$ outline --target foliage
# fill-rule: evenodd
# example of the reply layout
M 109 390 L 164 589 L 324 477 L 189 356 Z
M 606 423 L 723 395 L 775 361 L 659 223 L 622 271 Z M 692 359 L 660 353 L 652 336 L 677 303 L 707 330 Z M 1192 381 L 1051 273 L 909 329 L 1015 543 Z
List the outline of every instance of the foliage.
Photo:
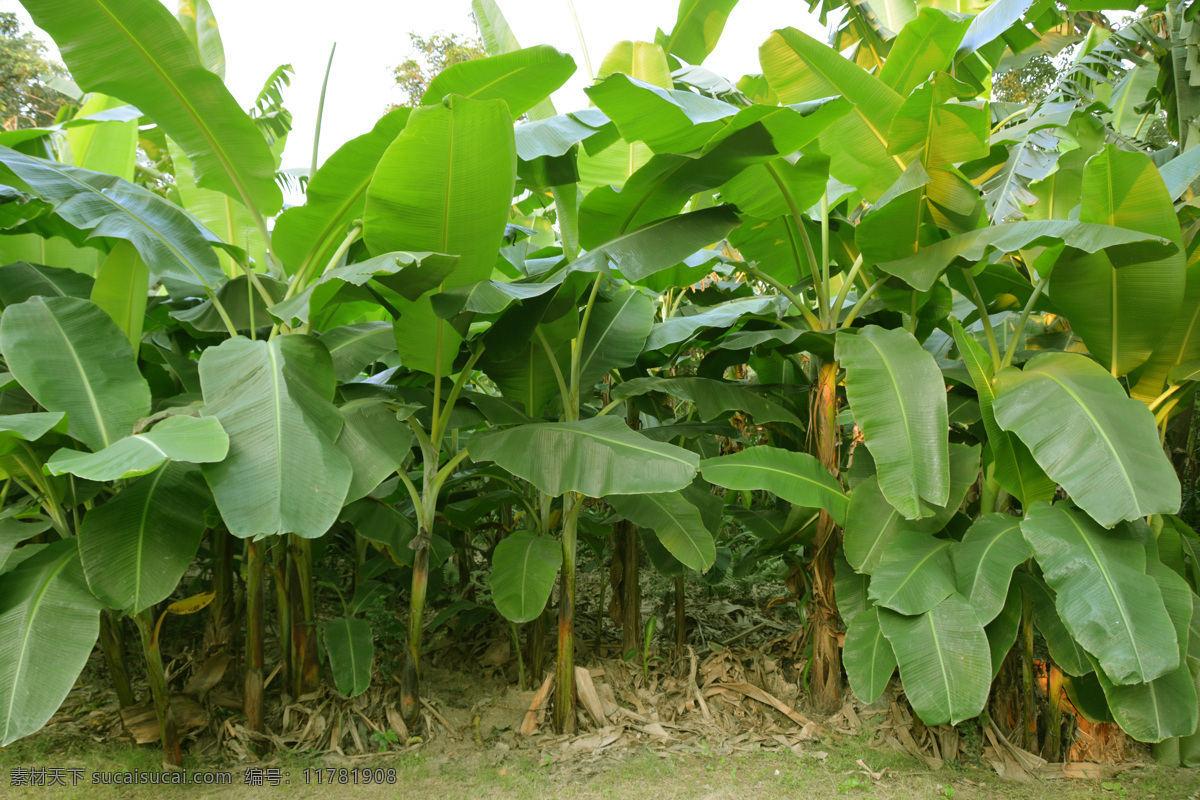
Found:
M 836 709 L 844 672 L 862 701 L 877 699 L 897 671 L 908 702 L 926 724 L 956 724 L 983 714 L 996 689 L 1033 675 L 1033 641 L 1040 634 L 1057 669 L 1092 686 L 1095 704 L 1136 738 L 1185 751 L 1195 735 L 1200 540 L 1178 515 L 1185 494 L 1161 443 L 1194 404 L 1200 358 L 1200 281 L 1194 203 L 1200 160 L 1184 46 L 1190 7 L 1152 10 L 1115 31 L 1048 3 L 979 5 L 972 17 L 899 1 L 882 18 L 848 5 L 830 46 L 793 29 L 776 30 L 760 50 L 762 73 L 733 83 L 700 68 L 734 3 L 682 2 L 675 29 L 649 42 L 621 42 L 604 60 L 589 109 L 558 115 L 547 100 L 576 67 L 551 46 L 521 48 L 494 2 L 474 3 L 488 55 L 452 37 L 413 39 L 436 63 L 411 69 L 413 107 L 394 110 L 314 170 L 304 204 L 279 214 L 278 145 L 287 128 L 286 67 L 272 75 L 254 110 L 243 112 L 225 89 L 208 5 L 190 0 L 177 20 L 154 0 L 130 0 L 107 16 L 83 0 L 26 3 L 57 41 L 98 113 L 0 139 L 0 497 L 0 628 L 29 631 L 0 663 L 3 743 L 36 730 L 55 711 L 98 637 L 132 618 L 141 632 L 167 759 L 180 757 L 154 614 L 200 555 L 211 577 L 213 629 L 244 625 L 245 725 L 262 729 L 267 587 L 272 585 L 284 691 L 299 697 L 317 688 L 321 638 L 332 683 L 347 697 L 368 689 L 376 654 L 399 663 L 400 717 L 419 726 L 424 637 L 504 617 L 517 650 L 543 650 L 549 601 L 558 585 L 555 727 L 574 728 L 574 621 L 580 547 L 621 564 L 624 641 L 650 679 L 657 620 L 638 617 L 638 552 L 676 588 L 676 645 L 685 646 L 684 586 L 694 580 L 714 587 L 783 562 L 808 627 L 810 701 Z M 1087 31 L 1043 98 L 998 100 L 988 83 L 1004 63 Z M 132 181 L 137 147 L 171 154 L 161 194 Z M 1142 122 L 1162 113 L 1175 141 L 1151 141 Z M 316 588 L 336 590 L 342 613 L 324 620 Z M 228 619 L 239 579 L 245 616 Z M 244 579 L 231 570 L 233 549 L 243 550 Z M 330 569 L 342 551 L 353 573 Z
M 0 12 L 0 121 L 6 130 L 47 126 L 56 121 L 60 109 L 71 102 L 70 98 L 48 85 L 45 80 L 55 76 L 64 77 L 67 73 L 62 66 L 46 58 L 46 48 L 31 31 L 22 32 L 16 14 L 12 12 Z
M 437 33 L 427 36 L 409 32 L 410 45 L 414 55 L 394 68 L 395 80 L 405 99 L 399 106 L 416 108 L 420 104 L 433 78 L 452 65 L 485 57 L 487 53 L 480 38 L 457 33 Z

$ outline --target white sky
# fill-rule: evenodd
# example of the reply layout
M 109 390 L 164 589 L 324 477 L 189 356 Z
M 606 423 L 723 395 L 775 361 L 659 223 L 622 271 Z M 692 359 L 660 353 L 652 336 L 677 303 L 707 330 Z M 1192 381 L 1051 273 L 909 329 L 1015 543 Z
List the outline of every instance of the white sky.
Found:
M 285 168 L 309 166 L 320 85 L 332 42 L 338 45 L 327 92 L 320 147 L 322 161 L 344 142 L 369 130 L 388 104 L 401 100 L 391 69 L 411 55 L 408 32 L 426 35 L 438 32 L 474 33 L 469 17 L 471 0 L 209 0 L 219 24 L 225 48 L 227 85 L 242 105 L 249 108 L 266 78 L 279 64 L 290 63 L 296 71 L 284 102 L 294 115 L 294 127 L 282 160 Z M 719 45 L 703 66 L 734 80 L 748 72 L 758 72 L 758 46 L 777 28 L 793 26 L 823 40 L 825 32 L 800 0 L 740 0 L 730 17 Z M 553 98 L 560 113 L 588 106 L 582 87 L 590 84 L 576 30 L 566 0 L 497 0 L 522 46 L 549 44 L 574 56 L 578 71 Z M 656 28 L 671 29 L 679 0 L 574 0 L 594 69 L 611 46 L 622 39 L 653 41 Z M 16 11 L 25 27 L 32 28 L 32 21 L 17 0 L 0 0 L 0 11 Z M 173 12 L 175 0 L 163 0 Z

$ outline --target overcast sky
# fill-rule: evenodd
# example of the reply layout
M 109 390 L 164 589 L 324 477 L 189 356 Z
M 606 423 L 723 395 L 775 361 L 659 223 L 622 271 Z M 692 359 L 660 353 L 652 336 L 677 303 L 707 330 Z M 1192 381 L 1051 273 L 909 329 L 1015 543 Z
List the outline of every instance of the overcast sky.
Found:
M 323 161 L 342 143 L 368 130 L 389 104 L 401 100 L 391 69 L 411 54 L 409 31 L 424 35 L 440 32 L 475 33 L 469 18 L 471 0 L 210 0 L 221 30 L 227 60 L 226 83 L 244 107 L 251 105 L 266 78 L 279 64 L 291 63 L 296 73 L 284 100 L 294 115 L 294 128 L 285 150 L 283 167 L 308 167 L 311 158 L 312 136 L 321 82 L 331 44 L 338 45 L 328 88 L 319 154 Z M 758 48 L 773 29 L 794 26 L 824 40 L 823 28 L 798 0 L 741 0 L 732 13 L 720 44 L 704 65 L 732 79 L 758 71 Z M 497 0 L 522 46 L 547 43 L 573 55 L 579 68 L 575 75 L 553 98 L 560 113 L 589 105 L 582 89 L 590 83 L 576 30 L 566 0 Z M 656 28 L 671 29 L 675 18 L 678 0 L 574 0 L 593 67 L 597 68 L 612 44 L 625 39 L 653 41 Z M 0 11 L 16 11 L 26 27 L 33 25 L 18 0 L 0 0 Z M 176 0 L 163 0 L 173 12 Z

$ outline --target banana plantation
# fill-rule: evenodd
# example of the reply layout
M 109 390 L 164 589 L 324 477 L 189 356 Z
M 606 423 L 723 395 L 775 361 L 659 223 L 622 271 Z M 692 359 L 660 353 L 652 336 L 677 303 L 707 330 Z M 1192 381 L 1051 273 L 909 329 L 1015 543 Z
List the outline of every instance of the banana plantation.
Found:
M 548 98 L 583 66 L 550 45 L 522 46 L 494 0 L 472 4 L 488 55 L 438 73 L 417 107 L 395 109 L 302 175 L 279 169 L 291 122 L 282 67 L 247 111 L 226 90 L 221 33 L 206 0 L 182 0 L 176 15 L 157 0 L 21 0 L 36 24 L 56 41 L 77 93 L 50 127 L 0 130 L 0 744 L 40 732 L 86 677 L 124 711 L 143 706 L 166 762 L 178 765 L 194 741 L 193 710 L 208 713 L 232 755 L 262 757 L 311 731 L 316 703 L 341 711 L 324 746 L 364 753 L 366 736 L 399 750 L 451 731 L 428 678 L 432 658 L 469 674 L 485 641 L 493 670 L 521 696 L 522 733 L 582 734 L 622 715 L 644 726 L 714 717 L 737 696 L 777 730 L 822 735 L 869 706 L 908 720 L 915 745 L 984 729 L 993 747 L 1052 764 L 1078 758 L 1078 737 L 1103 731 L 1168 763 L 1200 767 L 1200 553 L 1195 393 L 1200 376 L 1200 3 L 1114 0 L 813 1 L 830 41 L 799 32 L 782 6 L 752 75 L 720 76 L 704 66 L 738 0 L 682 0 L 672 30 L 631 30 L 588 74 L 590 107 L 563 112 Z M 697 610 L 741 581 L 775 587 L 761 608 L 779 681 L 752 680 L 748 636 L 724 646 L 706 634 Z M 999 77 L 1040 56 L 1057 65 L 1044 96 L 1014 102 L 995 90 Z M 630 692 L 603 690 L 601 658 L 628 669 Z M 676 686 L 672 709 L 648 707 L 651 686 Z

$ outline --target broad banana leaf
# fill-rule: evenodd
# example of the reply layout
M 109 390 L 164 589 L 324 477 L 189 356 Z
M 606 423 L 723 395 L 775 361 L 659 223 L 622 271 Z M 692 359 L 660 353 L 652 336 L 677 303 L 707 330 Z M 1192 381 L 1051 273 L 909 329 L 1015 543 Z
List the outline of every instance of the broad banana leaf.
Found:
M 268 342 L 234 338 L 204 350 L 198 369 L 205 402 L 202 414 L 219 418 L 230 440 L 229 456 L 221 462 L 202 467 L 225 523 L 233 534 L 243 538 L 292 532 L 309 539 L 324 534 L 336 520 L 354 475 L 351 464 L 335 443 L 343 424 L 342 414 L 332 403 L 336 384 L 329 352 L 314 338 L 296 334 L 278 336 Z
M 950 555 L 953 562 L 958 590 L 970 602 L 981 622 L 987 625 L 999 615 L 1005 605 L 1014 569 L 1033 555 L 1021 532 L 1020 519 L 1006 514 L 987 514 L 978 518 L 960 541 L 951 546 Z
M 697 251 L 723 239 L 732 230 L 742 224 L 737 214 L 727 206 L 716 206 L 659 220 L 619 236 L 593 249 L 570 265 L 570 270 L 582 272 L 602 272 L 614 268 L 630 281 L 639 281 L 657 272 L 674 266 Z
M 905 531 L 898 533 L 887 547 L 877 567 L 872 571 L 869 596 L 880 606 L 911 616 L 929 611 L 956 591 L 955 572 L 950 556 L 951 540 L 936 538 L 925 533 Z
M 183 295 L 212 292 L 224 277 L 206 231 L 193 219 L 175 205 L 144 188 L 110 175 L 84 170 L 34 158 L 0 146 L 0 163 L 9 168 L 43 200 L 54 205 L 57 214 L 70 225 L 93 235 L 127 240 L 132 243 L 145 262 L 153 267 L 153 273 L 168 282 L 172 291 Z
M 1062 220 L 1036 220 L 995 225 L 945 239 L 922 249 L 912 256 L 879 264 L 878 268 L 901 279 L 920 291 L 928 291 L 944 270 L 958 258 L 970 263 L 982 262 L 991 251 L 1009 253 L 1039 245 L 1049 246 L 1061 242 L 1070 247 L 1092 253 L 1122 245 L 1138 244 L 1137 252 L 1144 258 L 1161 258 L 1174 252 L 1177 245 L 1163 237 L 1108 225 Z
M 348 504 L 364 497 L 400 468 L 406 460 L 412 447 L 413 432 L 410 426 L 402 421 L 376 397 L 349 401 L 340 407 L 344 422 L 341 432 L 337 439 L 337 447 L 346 456 L 353 470 L 353 476 L 344 502 Z
M 150 274 L 147 265 L 129 242 L 121 241 L 116 244 L 97 272 L 90 299 L 107 312 L 126 334 L 135 350 L 139 348 L 144 325 L 150 282 Z
M 1146 362 L 1169 329 L 1183 299 L 1186 275 L 1180 225 L 1165 184 L 1153 162 L 1144 153 L 1123 151 L 1110 143 L 1084 167 L 1079 221 L 1145 232 L 1171 242 L 1177 249 L 1164 257 L 1150 254 L 1116 260 L 1110 253 L 1059 259 L 1050 281 L 1049 295 L 1093 354 L 1115 376 L 1124 375 Z
M 884 635 L 880 624 L 878 608 L 872 607 L 863 613 L 857 615 L 849 622 L 845 637 L 843 657 L 851 689 L 861 703 L 870 704 L 879 699 L 895 671 L 897 664 L 896 656 L 891 644 Z
M 658 541 L 679 561 L 689 568 L 702 573 L 712 567 L 717 555 L 712 532 L 705 525 L 699 509 L 690 503 L 678 492 L 648 494 L 616 495 L 609 497 L 608 501 L 618 514 L 632 521 L 640 528 L 653 530 L 657 535 Z
M 935 8 L 924 8 L 916 19 L 903 26 L 892 43 L 883 67 L 879 74 L 880 80 L 903 97 L 908 97 L 915 88 L 926 80 L 931 73 L 947 69 L 953 61 L 957 49 L 971 23 L 966 19 L 961 19 Z
M 356 697 L 369 687 L 374 654 L 374 644 L 372 630 L 367 622 L 352 616 L 346 616 L 330 620 L 323 625 L 325 647 L 329 655 L 330 665 L 338 691 L 347 697 Z
M 78 678 L 98 638 L 101 604 L 87 587 L 75 539 L 66 539 L 48 545 L 4 575 L 0 583 L 0 746 L 5 746 L 40 729 L 58 709 Z
M 473 283 L 490 278 L 509 214 L 516 177 L 516 157 L 511 118 L 506 104 L 501 100 L 476 101 L 452 94 L 441 105 L 420 107 L 412 112 L 406 126 L 380 159 L 366 194 L 363 234 L 369 250 L 375 254 L 404 249 L 437 252 L 460 256 L 456 270 L 446 278 L 446 288 Z
M 1120 521 L 1158 513 L 1175 513 L 1181 504 L 1179 480 L 1159 445 L 1153 416 L 1144 404 L 1127 396 L 1117 380 L 1089 358 L 1071 353 L 1044 353 L 1030 360 L 1022 371 L 1010 367 L 996 376 L 994 410 L 999 427 L 1019 435 L 1048 476 L 1064 487 L 1076 503 L 1103 526 L 1110 527 Z
M 889 503 L 880 490 L 876 478 L 872 476 L 855 486 L 851 492 L 843 536 L 845 556 L 850 565 L 860 572 L 869 574 L 873 572 L 882 558 L 885 550 L 899 532 L 912 530 L 911 525 L 896 508 Z
M 335 327 L 322 334 L 320 339 L 329 351 L 334 364 L 335 376 L 339 382 L 347 382 L 357 376 L 367 366 L 375 362 L 383 356 L 395 350 L 395 342 L 392 324 L 384 319 Z
M 264 215 L 275 214 L 282 204 L 282 194 L 275 182 L 275 162 L 265 139 L 216 74 L 202 67 L 196 48 L 189 42 L 181 26 L 158 0 L 70 0 L 66 2 L 23 0 L 36 25 L 52 35 L 74 79 L 87 91 L 100 91 L 131 103 L 161 126 L 168 136 L 180 143 L 195 166 L 198 184 L 246 201 Z
M 35 296 L 89 298 L 94 288 L 94 279 L 90 276 L 67 269 L 19 261 L 0 267 L 0 308 L 21 303 Z
M 507 103 L 513 119 L 518 118 L 547 98 L 575 72 L 576 66 L 572 57 L 547 45 L 539 45 L 529 48 L 491 55 L 485 58 L 455 63 L 438 73 L 431 82 L 421 101 L 421 105 L 437 105 L 448 95 L 455 94 L 474 100 L 502 100 Z
M 786 422 L 802 428 L 803 424 L 796 415 L 766 397 L 761 396 L 738 384 L 700 377 L 667 378 L 645 377 L 624 381 L 610 391 L 611 399 L 622 399 L 654 392 L 661 392 L 676 398 L 693 403 L 701 421 L 707 422 L 731 411 L 744 411 L 760 424 L 770 422 Z
M 272 245 L 276 254 L 281 258 L 288 273 L 320 274 L 346 234 L 351 221 L 362 216 L 368 186 L 381 158 L 408 121 L 410 109 L 405 108 L 392 111 L 380 118 L 371 131 L 344 144 L 312 176 L 307 188 L 305 204 L 287 209 L 279 216 L 272 232 Z
M 79 554 L 88 583 L 93 593 L 109 607 L 135 615 L 167 598 L 175 590 L 198 549 L 205 526 L 205 512 L 212 503 L 212 498 L 197 468 L 171 463 L 151 475 L 138 479 L 105 503 L 86 512 L 79 533 Z
M 493 557 L 493 566 L 489 580 L 497 610 L 507 619 L 513 622 L 527 622 L 539 616 L 547 603 L 562 562 L 562 551 L 558 540 L 548 536 L 541 536 L 529 531 L 518 531 L 507 536 L 497 545 Z
M 0 348 L 14 377 L 46 410 L 67 412 L 69 434 L 93 450 L 102 450 L 130 432 L 138 419 L 150 413 L 150 389 L 139 371 L 129 340 L 106 313 L 91 301 L 67 297 L 37 297 L 7 308 L 0 320 Z
M 669 35 L 660 29 L 656 32 L 656 42 L 667 52 L 692 65 L 700 65 L 716 46 L 730 14 L 739 0 L 681 0 L 675 24 Z
M 927 725 L 954 724 L 976 716 L 984 709 L 990 689 L 992 673 L 989 646 L 986 634 L 968 601 L 958 593 L 953 593 L 932 609 L 918 616 L 906 616 L 884 609 L 879 610 L 880 628 L 893 646 L 906 694 L 914 710 Z
M 835 356 L 846 368 L 846 391 L 857 424 L 861 428 L 878 470 L 879 486 L 888 500 L 908 519 L 929 515 L 921 506 L 922 498 L 935 506 L 945 505 L 949 499 L 950 477 L 947 433 L 948 417 L 943 377 L 933 358 L 908 331 L 868 326 L 856 336 L 838 335 Z
M 904 99 L 885 83 L 840 55 L 837 51 L 793 28 L 774 31 L 760 50 L 760 60 L 766 79 L 783 104 L 794 104 L 839 95 L 855 105 L 853 111 L 829 127 L 821 136 L 822 149 L 831 156 L 831 170 L 838 179 L 855 187 L 870 201 L 877 200 L 899 177 L 905 167 L 897 157 L 888 154 L 887 134 L 893 117 Z
M 596 417 L 576 422 L 540 423 L 493 431 L 471 439 L 467 447 L 474 462 L 491 461 L 554 497 L 573 490 L 591 498 L 616 494 L 634 494 L 676 491 L 687 486 L 695 476 L 699 460 L 694 453 L 671 445 L 652 442 L 629 429 L 623 421 L 610 417 Z
M 755 446 L 733 454 L 704 460 L 700 466 L 706 480 L 717 485 L 736 490 L 767 490 L 779 497 L 800 506 L 825 509 L 838 525 L 845 524 L 849 500 L 835 477 L 813 456 L 768 446 Z
M 219 421 L 214 418 L 198 418 L 186 416 L 172 416 L 160 422 L 148 432 L 130 435 L 95 453 L 88 453 L 67 449 L 59 449 L 46 463 L 47 470 L 54 475 L 70 474 L 93 481 L 107 482 L 139 476 L 153 471 L 168 460 L 195 463 L 212 463 L 224 459 L 228 452 L 229 441 Z
M 1002 428 L 995 419 L 994 406 L 996 394 L 994 365 L 990 356 L 979 343 L 964 330 L 957 320 L 952 319 L 950 323 L 956 343 L 977 393 L 981 415 L 995 462 L 995 477 L 1002 487 L 1021 502 L 1026 508 L 1038 500 L 1051 500 L 1056 490 L 1056 484 L 1043 471 L 1020 438 Z
M 1149 682 L 1176 669 L 1180 663 L 1176 635 L 1156 581 L 1145 573 L 1146 555 L 1142 545 L 1123 528 L 1108 531 L 1079 511 L 1039 502 L 1029 509 L 1021 527 L 1040 564 L 1047 583 L 1056 591 L 1056 610 L 1074 638 L 1099 661 L 1109 679 L 1120 685 Z
M 587 393 L 592 386 L 602 381 L 610 370 L 633 366 L 643 349 L 655 317 L 654 303 L 644 292 L 630 286 L 604 302 L 598 298 L 591 311 L 586 330 L 580 329 L 581 349 L 579 361 L 579 384 L 581 392 Z

